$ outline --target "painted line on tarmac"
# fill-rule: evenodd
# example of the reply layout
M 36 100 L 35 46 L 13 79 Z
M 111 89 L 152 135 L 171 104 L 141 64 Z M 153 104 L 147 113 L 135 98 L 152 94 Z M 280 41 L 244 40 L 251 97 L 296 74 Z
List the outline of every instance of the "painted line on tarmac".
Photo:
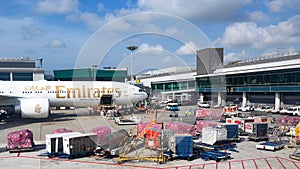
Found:
M 48 161 L 56 161 L 65 162 L 82 163 L 88 164 L 103 165 L 118 166 L 125 167 L 140 168 L 157 169 L 163 169 L 166 167 L 159 167 L 145 166 L 141 166 L 129 164 L 118 164 L 106 162 L 92 161 L 88 161 L 72 159 L 73 160 L 58 158 L 47 158 L 31 156 L 25 156 L 19 155 L 21 156 L 1 156 L 0 159 L 3 158 L 21 158 L 32 159 Z
M 217 162 L 202 163 L 198 164 L 194 164 L 182 166 L 172 166 L 158 167 L 146 166 L 127 164 L 118 164 L 106 162 L 94 161 L 88 161 L 72 159 L 73 160 L 58 158 L 47 158 L 31 156 L 25 156 L 21 155 L 19 156 L 0 156 L 0 160 L 2 158 L 21 158 L 34 159 L 48 161 L 55 161 L 66 162 L 81 163 L 99 165 L 104 165 L 117 166 L 126 167 L 139 168 L 158 169 L 164 169 L 177 168 L 175 169 L 190 167 L 190 168 L 195 167 L 214 165 L 223 164 L 228 163 L 229 165 L 238 162 L 255 161 L 260 160 L 277 159 L 281 166 L 283 165 L 283 160 L 292 163 L 297 168 L 299 168 L 300 162 L 276 156 L 274 157 L 268 157 L 256 158 L 240 160 L 231 160 L 217 163 Z

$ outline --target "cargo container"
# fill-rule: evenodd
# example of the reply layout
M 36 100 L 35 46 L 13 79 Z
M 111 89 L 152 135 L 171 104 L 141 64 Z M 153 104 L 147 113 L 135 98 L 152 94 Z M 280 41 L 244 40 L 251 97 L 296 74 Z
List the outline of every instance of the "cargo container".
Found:
M 239 125 L 237 124 L 232 124 L 227 123 L 223 124 L 220 124 L 220 127 L 225 128 L 227 131 L 227 140 L 239 140 Z
M 248 123 L 254 122 L 254 119 L 244 118 L 227 118 L 226 121 L 226 123 L 237 124 L 239 125 L 240 132 L 238 133 L 242 135 L 245 134 L 245 124 Z
M 68 135 L 70 136 L 81 135 L 81 133 L 77 132 L 70 132 L 68 133 L 62 133 L 50 134 L 46 134 L 46 150 L 48 154 L 49 157 L 53 157 L 57 156 L 61 154 L 63 154 L 63 137 Z
M 72 158 L 79 157 L 88 156 L 94 153 L 94 151 L 96 148 L 97 147 L 98 135 L 94 133 L 85 133 L 87 134 L 83 134 L 71 136 L 72 135 L 64 136 L 63 139 L 63 151 L 64 155 L 68 158 Z
M 155 150 L 160 149 L 167 149 L 171 146 L 169 146 L 169 141 L 168 141 L 173 135 L 174 137 L 174 132 L 173 130 L 169 130 L 163 129 L 165 130 L 155 128 L 151 128 L 147 130 L 145 134 L 145 147 L 151 149 Z M 163 148 L 162 146 L 163 144 Z
M 95 151 L 96 155 L 109 157 L 112 156 L 118 156 L 119 154 L 119 150 L 122 142 L 123 143 L 125 144 L 128 139 L 129 141 L 129 137 L 128 132 L 124 129 L 122 129 L 115 132 L 108 134 L 101 139 Z
M 226 128 L 216 127 L 207 127 L 202 129 L 202 143 L 204 143 L 210 145 L 214 145 L 216 142 L 221 141 L 227 140 L 227 130 Z
M 254 122 L 252 123 L 247 123 L 245 126 L 245 131 L 250 134 L 248 134 L 248 139 L 253 140 L 259 140 L 268 139 L 268 123 L 258 122 Z
M 187 158 L 187 160 L 191 160 L 192 159 L 194 155 L 193 150 L 193 137 L 190 135 L 175 135 L 177 136 L 173 136 L 168 140 L 169 142 L 170 148 L 170 152 L 166 153 L 168 154 L 170 159 L 175 158 Z

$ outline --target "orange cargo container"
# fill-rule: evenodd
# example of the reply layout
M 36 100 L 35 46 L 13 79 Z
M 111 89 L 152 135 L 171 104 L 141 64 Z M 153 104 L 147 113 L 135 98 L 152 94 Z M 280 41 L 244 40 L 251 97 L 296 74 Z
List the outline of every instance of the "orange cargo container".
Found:
M 159 141 L 160 132 L 156 130 L 152 130 L 150 129 L 146 131 L 145 136 L 145 147 L 150 149 L 154 149 L 155 150 L 159 148 L 160 144 L 159 145 L 160 139 Z
M 164 130 L 160 129 L 159 130 L 155 128 L 150 128 L 152 129 L 148 129 L 145 133 L 145 147 L 149 149 L 158 150 L 156 149 L 162 148 L 166 149 L 170 147 L 169 144 L 169 140 L 173 135 L 174 137 L 174 132 L 173 130 L 169 130 L 165 129 Z

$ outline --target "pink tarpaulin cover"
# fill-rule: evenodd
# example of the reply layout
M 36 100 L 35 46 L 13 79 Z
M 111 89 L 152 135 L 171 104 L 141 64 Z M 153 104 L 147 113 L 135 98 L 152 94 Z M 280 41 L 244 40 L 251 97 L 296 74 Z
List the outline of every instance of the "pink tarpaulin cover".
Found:
M 52 134 L 64 133 L 73 132 L 73 130 L 69 130 L 64 128 L 61 128 L 57 129 L 53 131 L 52 130 Z
M 298 125 L 298 124 L 300 121 L 300 117 L 285 116 L 281 116 L 277 118 L 277 124 L 282 125 L 290 126 L 294 126 Z
M 203 120 L 199 120 L 197 121 L 196 122 L 196 126 L 195 124 L 196 131 L 201 133 L 203 128 L 206 127 L 214 127 L 218 125 L 218 123 L 213 121 Z
M 90 132 L 95 133 L 98 135 L 98 143 L 101 139 L 102 138 L 106 136 L 106 135 L 111 133 L 111 129 L 107 126 L 98 126 L 96 127 L 91 129 Z
M 169 130 L 173 130 L 175 133 L 176 134 L 192 134 L 190 135 L 194 136 L 196 135 L 195 130 L 195 126 L 190 124 L 175 122 L 168 122 L 165 126 L 165 128 Z
M 15 131 L 8 134 L 7 135 L 7 149 L 17 149 L 30 148 L 34 146 L 33 137 L 33 132 L 27 129 L 23 129 L 25 130 Z
M 196 109 L 195 111 L 195 115 L 197 119 L 203 119 L 216 120 L 220 120 L 222 118 L 223 112 L 221 109 Z

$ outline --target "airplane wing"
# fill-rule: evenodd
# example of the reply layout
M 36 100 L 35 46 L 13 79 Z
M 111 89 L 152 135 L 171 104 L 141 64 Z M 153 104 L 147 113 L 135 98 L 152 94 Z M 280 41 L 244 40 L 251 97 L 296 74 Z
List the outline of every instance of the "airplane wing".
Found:
M 0 106 L 15 105 L 17 104 L 18 100 L 20 97 L 10 96 L 2 96 L 4 95 L 0 96 Z
M 15 99 L 20 98 L 22 97 L 10 96 L 6 96 L 0 95 L 0 99 L 1 101 L 4 100 Z

